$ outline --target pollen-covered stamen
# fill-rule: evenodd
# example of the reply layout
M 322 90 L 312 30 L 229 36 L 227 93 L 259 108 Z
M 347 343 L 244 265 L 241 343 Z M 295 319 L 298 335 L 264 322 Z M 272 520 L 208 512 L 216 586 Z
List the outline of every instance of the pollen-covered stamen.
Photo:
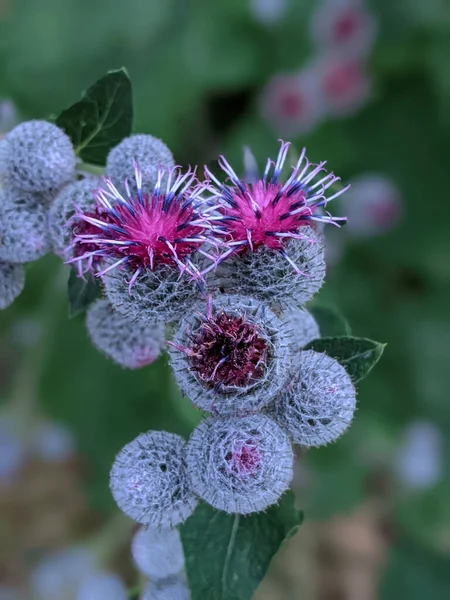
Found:
M 84 254 L 77 251 L 77 260 L 89 259 L 91 265 L 98 257 L 117 258 L 116 266 L 126 263 L 134 274 L 130 281 L 134 282 L 138 274 L 146 270 L 152 271 L 162 264 L 175 267 L 182 273 L 186 272 L 193 278 L 201 277 L 200 272 L 188 258 L 206 242 L 214 244 L 214 227 L 209 221 L 209 217 L 200 211 L 201 195 L 205 189 L 205 184 L 198 184 L 194 172 L 181 173 L 177 167 L 167 172 L 162 170 L 158 174 L 157 182 L 152 193 L 142 193 L 142 173 L 135 163 L 135 181 L 136 195 L 124 197 L 110 180 L 104 178 L 104 186 L 96 191 L 97 214 L 77 212 L 75 219 L 84 226 L 77 226 L 74 244 L 85 249 Z M 128 194 L 130 188 L 127 183 L 124 187 Z M 163 185 L 165 178 L 168 183 Z
M 325 162 L 314 165 L 309 162 L 303 150 L 299 159 L 285 183 L 279 181 L 288 153 L 289 143 L 282 142 L 278 156 L 275 162 L 269 159 L 263 176 L 260 180 L 247 183 L 239 180 L 235 172 L 223 156 L 219 158 L 219 165 L 229 178 L 230 184 L 221 184 L 208 169 L 204 169 L 212 183 L 207 189 L 213 193 L 213 198 L 219 202 L 215 212 L 222 218 L 216 222 L 216 236 L 223 240 L 223 245 L 229 248 L 234 246 L 234 252 L 253 251 L 265 246 L 273 250 L 283 250 L 290 238 L 297 239 L 301 232 L 301 228 L 317 221 L 338 226 L 341 221 L 346 221 L 346 218 L 334 217 L 323 210 L 327 203 L 346 191 L 348 186 L 326 198 L 326 190 L 340 179 L 331 172 L 316 179 L 324 170 Z
M 269 350 L 267 341 L 254 324 L 246 321 L 245 315 L 239 316 L 227 314 L 224 310 L 214 315 L 209 314 L 195 331 L 191 333 L 189 347 L 175 346 L 188 356 L 192 371 L 196 372 L 200 379 L 211 387 L 222 386 L 244 386 L 259 379 L 263 374 L 269 358 Z

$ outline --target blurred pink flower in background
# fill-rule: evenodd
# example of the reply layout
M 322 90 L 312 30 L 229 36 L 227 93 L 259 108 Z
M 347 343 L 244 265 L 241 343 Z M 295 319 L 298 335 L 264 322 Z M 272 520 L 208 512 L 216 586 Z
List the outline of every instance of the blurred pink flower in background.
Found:
M 272 25 L 282 20 L 286 13 L 288 2 L 287 0 L 250 0 L 250 9 L 251 13 L 255 19 L 265 25 Z
M 392 229 L 399 223 L 402 213 L 402 207 L 400 191 L 390 179 L 381 174 L 370 173 L 362 175 L 350 181 L 351 185 L 345 196 L 341 197 L 341 206 L 348 217 L 346 228 L 346 233 L 354 237 L 370 237 L 382 234 Z
M 323 95 L 325 100 L 326 110 L 329 115 L 335 117 L 346 117 L 356 112 L 366 103 L 370 96 L 371 88 L 371 80 L 367 72 L 364 64 L 354 59 L 328 56 L 330 57 L 323 57 L 319 62 L 317 67 Z
M 318 4 L 311 18 L 310 25 L 311 35 L 320 53 L 341 54 L 339 55 L 355 58 L 363 58 L 371 51 L 376 37 L 378 28 L 375 17 L 362 0 L 326 0 Z
M 260 101 L 262 115 L 276 133 L 280 135 L 286 134 L 292 137 L 309 132 L 321 121 L 324 115 L 325 105 L 320 86 L 319 71 L 313 66 L 308 66 L 296 72 L 274 75 L 268 82 L 263 90 Z

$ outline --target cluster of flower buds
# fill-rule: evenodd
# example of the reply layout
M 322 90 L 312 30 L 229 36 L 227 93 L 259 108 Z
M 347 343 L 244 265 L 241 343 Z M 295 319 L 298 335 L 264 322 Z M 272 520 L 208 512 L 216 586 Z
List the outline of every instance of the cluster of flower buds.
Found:
M 21 292 L 24 286 L 25 278 L 24 264 L 37 260 L 51 251 L 51 242 L 48 223 L 48 209 L 60 189 L 75 178 L 76 157 L 71 142 L 64 132 L 54 125 L 44 121 L 31 121 L 20 124 L 0 140 L 0 308 L 6 308 Z
M 283 135 L 287 132 L 294 136 L 304 134 L 312 130 L 325 118 L 342 118 L 353 114 L 367 102 L 371 93 L 371 80 L 366 68 L 366 59 L 373 46 L 377 32 L 377 22 L 364 0 L 321 0 L 314 8 L 309 24 L 311 37 L 314 47 L 314 54 L 300 70 L 292 72 L 275 74 L 268 82 L 261 96 L 261 112 L 264 118 L 278 134 Z
M 76 218 L 93 228 L 92 234 L 74 233 L 73 244 L 87 244 L 89 251 L 78 256 L 82 274 L 93 255 L 101 264 L 93 270 L 103 279 L 108 300 L 100 300 L 89 310 L 88 327 L 95 345 L 94 330 L 102 330 L 102 350 L 110 353 L 128 334 L 124 331 L 111 341 L 119 313 L 140 317 L 142 340 L 152 319 L 172 322 L 172 338 L 168 341 L 170 362 L 177 384 L 194 405 L 207 414 L 187 441 L 171 433 L 151 431 L 140 435 L 120 451 L 111 470 L 110 486 L 115 501 L 126 514 L 149 530 L 140 532 L 134 547 L 140 548 L 141 540 L 176 535 L 173 529 L 191 515 L 200 499 L 225 512 L 244 514 L 260 511 L 275 503 L 288 488 L 293 477 L 294 445 L 319 446 L 338 439 L 351 423 L 356 403 L 355 389 L 349 375 L 337 361 L 324 354 L 302 349 L 321 334 L 318 325 L 304 306 L 323 284 L 325 272 L 322 224 L 340 225 L 341 219 L 329 215 L 326 203 L 342 194 L 346 188 L 326 192 L 339 178 L 324 172 L 324 163 L 311 165 L 303 152 L 290 173 L 283 175 L 289 144 L 282 144 L 276 161 L 269 160 L 263 174 L 258 176 L 253 158 L 247 150 L 246 162 L 252 172 L 242 181 L 224 158 L 218 162 L 226 176 L 225 182 L 206 168 L 203 184 L 194 183 L 193 175 L 174 175 L 173 170 L 160 171 L 153 191 L 144 191 L 140 167 L 135 164 L 135 193 L 126 183 L 124 196 L 109 179 L 97 193 L 97 217 L 78 211 Z M 165 598 L 161 586 L 151 583 L 147 598 Z M 173 577 L 154 555 L 147 562 L 169 577 Z M 135 558 L 139 569 L 152 578 L 151 566 L 141 567 L 146 558 Z

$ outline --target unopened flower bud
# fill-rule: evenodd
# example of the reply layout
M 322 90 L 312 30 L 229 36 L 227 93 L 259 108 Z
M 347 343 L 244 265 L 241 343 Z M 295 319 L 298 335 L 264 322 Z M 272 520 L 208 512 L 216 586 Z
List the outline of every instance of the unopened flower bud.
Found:
M 70 139 L 60 128 L 51 123 L 44 121 L 33 120 L 22 123 L 13 129 L 5 138 L 6 144 L 2 146 L 0 158 L 0 178 L 9 188 L 26 193 L 36 193 L 55 191 L 73 179 L 75 175 L 76 156 Z
M 158 582 L 151 582 L 144 588 L 142 600 L 190 600 L 191 596 L 187 583 L 182 579 L 177 579 L 173 580 L 169 580 Z
M 51 242 L 48 225 L 48 212 L 41 195 L 35 194 L 13 193 L 4 189 L 0 194 L 0 261 L 16 263 L 25 263 L 35 261 L 47 254 L 51 249 Z
M 298 369 L 289 385 L 284 389 L 274 402 L 274 415 L 281 426 L 286 429 L 294 442 L 303 446 L 321 446 L 336 440 L 347 430 L 353 418 L 356 405 L 356 392 L 351 379 L 344 367 L 328 355 L 311 351 L 303 351 L 300 356 Z
M 164 325 L 160 322 L 149 323 L 133 320 L 120 313 L 114 311 L 108 301 L 101 298 L 91 305 L 87 311 L 86 324 L 90 339 L 95 347 L 106 356 L 122 367 L 132 369 L 137 369 L 152 363 L 158 358 L 164 345 Z
M 187 462 L 192 488 L 197 495 L 215 508 L 231 513 L 246 514 L 263 510 L 275 503 L 288 487 L 293 475 L 293 452 L 287 434 L 268 416 L 259 414 L 241 418 L 210 418 L 203 420 L 190 437 L 187 450 Z
M 120 509 L 127 515 L 139 523 L 154 527 L 172 527 L 186 520 L 196 507 L 197 501 L 189 486 L 184 455 L 186 443 L 180 436 L 162 431 L 150 431 L 140 435 L 121 450 L 115 459 L 110 476 L 110 488 L 113 496 Z
M 292 353 L 295 355 L 300 352 L 305 345 L 314 340 L 320 338 L 320 332 L 319 327 L 313 316 L 306 310 L 295 306 L 291 306 L 282 314 L 292 329 L 293 333 Z
M 168 147 L 159 139 L 147 134 L 137 134 L 126 138 L 111 150 L 107 158 L 106 169 L 106 174 L 113 182 L 116 187 L 123 193 L 125 189 L 124 183 L 127 180 L 131 194 L 137 194 L 137 188 L 135 178 L 134 161 L 139 165 L 143 175 L 143 193 L 151 193 L 157 182 L 159 169 L 172 169 L 175 165 L 172 154 Z
M 176 575 L 181 572 L 184 566 L 184 554 L 179 532 L 177 529 L 170 528 L 158 529 L 141 527 L 134 536 L 131 547 L 132 555 L 137 568 L 142 574 L 155 581 Z

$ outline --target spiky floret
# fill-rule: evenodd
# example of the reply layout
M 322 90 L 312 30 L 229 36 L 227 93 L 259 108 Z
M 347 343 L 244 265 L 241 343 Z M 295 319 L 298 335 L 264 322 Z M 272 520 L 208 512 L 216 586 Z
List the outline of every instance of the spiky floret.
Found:
M 289 323 L 293 331 L 293 340 L 292 351 L 294 355 L 298 354 L 305 345 L 314 340 L 320 338 L 320 332 L 318 324 L 312 315 L 304 309 L 296 306 L 290 306 L 284 313 L 284 317 Z
M 208 285 L 211 291 L 217 290 L 251 296 L 275 308 L 282 309 L 291 304 L 302 305 L 309 301 L 320 288 L 324 281 L 326 268 L 324 254 L 324 245 L 322 236 L 318 236 L 311 228 L 307 227 L 303 229 L 308 239 L 292 239 L 286 244 L 285 255 L 262 246 L 253 252 L 248 252 L 233 256 L 220 264 L 216 271 L 208 273 L 207 278 Z M 299 276 L 292 276 L 292 262 L 299 271 Z M 289 262 L 284 258 L 289 255 Z
M 124 139 L 110 151 L 106 163 L 106 172 L 107 176 L 121 192 L 127 193 L 124 183 L 127 179 L 132 194 L 138 193 L 134 173 L 133 162 L 138 163 L 143 173 L 143 192 L 151 193 L 158 180 L 158 171 L 162 169 L 171 170 L 175 165 L 171 151 L 161 140 L 147 134 L 135 134 Z
M 184 566 L 184 554 L 182 545 L 180 535 L 177 529 L 163 529 L 159 530 L 152 528 L 148 528 L 142 527 L 137 531 L 132 540 L 131 549 L 133 559 L 139 571 L 144 575 L 155 581 L 176 575 L 181 572 Z
M 73 179 L 75 175 L 76 156 L 70 139 L 59 127 L 46 121 L 32 120 L 20 124 L 11 131 L 5 138 L 5 143 L 2 143 L 0 157 L 0 178 L 9 188 L 28 193 L 55 191 Z
M 273 407 L 273 415 L 280 425 L 288 431 L 293 441 L 304 446 L 321 446 L 336 440 L 346 431 L 352 421 L 356 405 L 356 392 L 351 379 L 344 367 L 328 355 L 311 351 L 303 351 L 300 357 L 298 371 L 291 382 L 280 394 L 275 401 Z
M 25 271 L 23 266 L 19 264 L 0 263 L 0 309 L 4 309 L 14 302 L 14 301 L 20 294 L 23 291 L 25 283 Z
M 49 228 L 55 253 L 63 258 L 68 259 L 85 254 L 88 249 L 86 245 L 74 242 L 75 231 L 79 234 L 94 232 L 93 227 L 84 221 L 77 220 L 74 216 L 77 210 L 96 217 L 96 201 L 93 192 L 98 188 L 100 181 L 99 177 L 90 176 L 86 178 L 69 184 L 62 189 L 49 207 Z M 79 262 L 80 274 L 84 271 L 95 271 L 97 265 L 93 264 L 95 257 Z
M 288 436 L 273 420 L 261 414 L 240 418 L 209 418 L 202 421 L 192 434 L 188 442 L 187 455 L 187 462 L 192 488 L 197 495 L 215 508 L 231 513 L 246 514 L 263 510 L 278 500 L 281 495 L 288 487 L 293 475 L 293 453 Z
M 180 436 L 163 431 L 150 431 L 140 435 L 122 449 L 117 456 L 111 470 L 110 479 L 110 488 L 113 496 L 120 509 L 127 515 L 139 523 L 154 527 L 173 527 L 187 519 L 194 510 L 197 502 L 189 486 L 184 455 L 186 443 Z
M 262 178 L 254 182 L 248 183 L 241 181 L 224 157 L 220 156 L 219 165 L 228 177 L 230 184 L 221 183 L 206 167 L 205 172 L 213 183 L 208 187 L 212 194 L 211 203 L 218 202 L 215 207 L 218 233 L 223 240 L 226 250 L 216 262 L 221 262 L 231 255 L 252 253 L 261 248 L 278 252 L 290 262 L 293 270 L 301 276 L 301 269 L 291 262 L 285 246 L 289 240 L 305 240 L 309 238 L 304 230 L 304 226 L 311 226 L 314 222 L 329 223 L 339 226 L 340 220 L 345 222 L 345 218 L 331 216 L 325 209 L 328 202 L 341 195 L 348 187 L 342 189 L 327 197 L 326 190 L 340 179 L 332 173 L 323 175 L 325 161 L 315 165 L 310 163 L 303 150 L 288 179 L 283 183 L 280 179 L 290 144 L 282 142 L 276 163 L 269 159 Z
M 114 311 L 106 299 L 99 299 L 89 307 L 86 317 L 86 326 L 93 345 L 106 356 L 122 367 L 132 369 L 137 369 L 152 363 L 158 358 L 164 345 L 164 326 L 161 322 L 147 323 L 133 320 L 122 314 Z
M 205 410 L 222 415 L 243 414 L 257 411 L 269 403 L 282 387 L 288 378 L 291 359 L 292 328 L 263 304 L 249 297 L 223 295 L 208 303 L 205 315 L 204 305 L 197 305 L 181 324 L 170 344 L 170 360 L 177 383 L 194 404 Z
M 0 261 L 16 263 L 25 263 L 35 261 L 47 254 L 51 249 L 51 242 L 48 224 L 48 211 L 45 205 L 47 195 L 29 194 L 21 193 L 3 189 L 0 194 Z
M 104 179 L 104 187 L 96 189 L 97 217 L 77 209 L 76 218 L 92 226 L 93 231 L 85 234 L 75 234 L 76 243 L 87 244 L 90 249 L 78 259 L 88 259 L 93 256 L 112 259 L 111 263 L 99 274 L 100 276 L 120 266 L 126 267 L 125 273 L 131 271 L 132 275 L 128 283 L 130 289 L 141 274 L 154 271 L 162 265 L 168 266 L 182 274 L 186 273 L 193 278 L 200 278 L 200 274 L 190 257 L 196 251 L 209 239 L 209 220 L 197 210 L 202 205 L 201 194 L 204 190 L 204 184 L 195 185 L 195 174 L 189 170 L 183 174 L 176 168 L 166 172 L 161 169 L 158 173 L 158 180 L 151 194 L 142 191 L 142 173 L 139 166 L 135 163 L 136 196 L 132 194 L 126 182 L 126 195 L 121 194 L 110 179 Z M 167 182 L 162 190 L 162 178 L 167 175 Z

